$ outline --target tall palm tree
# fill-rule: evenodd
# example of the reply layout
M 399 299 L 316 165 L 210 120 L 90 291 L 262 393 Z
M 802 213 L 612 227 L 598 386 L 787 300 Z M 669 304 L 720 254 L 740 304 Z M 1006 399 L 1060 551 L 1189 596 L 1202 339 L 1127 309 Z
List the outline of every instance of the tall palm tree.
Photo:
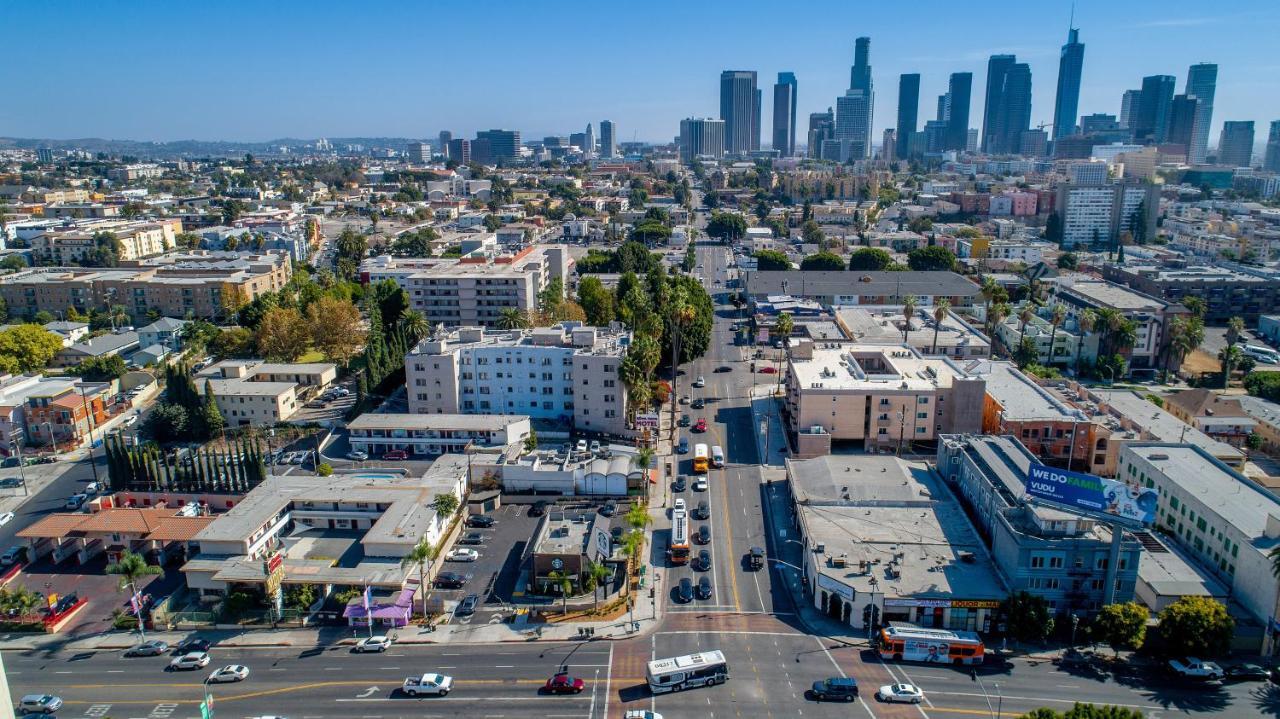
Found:
M 1055 303 L 1051 308 L 1051 315 L 1050 319 L 1051 329 L 1051 335 L 1049 347 L 1049 354 L 1048 365 L 1052 366 L 1054 360 L 1055 348 L 1056 332 L 1059 326 L 1064 322 L 1066 315 L 1066 308 L 1060 303 Z
M 1231 375 L 1235 366 L 1239 364 L 1243 356 L 1242 352 L 1239 347 L 1232 345 L 1227 345 L 1218 353 L 1218 358 L 1222 364 L 1223 380 L 1223 390 L 1229 387 Z
M 1097 319 L 1095 312 L 1091 309 L 1085 309 L 1081 313 L 1078 319 L 1078 329 L 1077 350 L 1075 360 L 1075 372 L 1077 379 L 1080 374 L 1080 366 L 1082 355 L 1082 347 L 1086 335 L 1092 333 L 1095 327 Z
M 1234 345 L 1242 335 L 1245 329 L 1245 323 L 1243 319 L 1238 316 L 1233 316 L 1227 321 L 1226 338 L 1227 345 Z
M 651 466 L 656 455 L 655 451 L 652 447 L 645 446 L 638 449 L 636 454 L 633 459 L 633 464 L 641 470 L 647 486 Z
M 403 314 L 400 320 L 400 328 L 413 343 L 415 344 L 430 333 L 430 324 L 423 314 L 415 310 L 406 310 Z
M 1031 302 L 1027 302 L 1020 311 L 1018 316 L 1020 324 L 1019 346 L 1021 346 L 1022 341 L 1025 336 L 1025 329 L 1028 323 L 1036 316 L 1034 306 Z
M 918 298 L 914 295 L 907 295 L 903 301 L 903 309 L 902 311 L 904 319 L 903 332 L 903 343 L 906 344 L 908 340 L 908 335 L 910 328 L 910 323 L 915 316 L 918 303 Z
M 603 583 L 609 579 L 612 573 L 608 566 L 601 562 L 591 561 L 588 563 L 586 573 L 594 587 L 593 592 L 594 609 L 598 612 L 600 590 Z
M 643 530 L 645 526 L 652 522 L 652 518 L 649 513 L 645 504 L 640 502 L 633 504 L 624 517 L 629 526 L 636 530 Z
M 778 317 L 775 324 L 775 329 L 782 344 L 777 356 L 777 387 L 780 391 L 783 374 L 781 370 L 781 365 L 786 348 L 789 342 L 789 338 L 794 328 L 794 322 L 792 317 L 789 313 L 783 312 Z
M 1181 300 L 1181 304 L 1189 310 L 1193 316 L 1203 319 L 1207 308 L 1206 301 L 1202 298 L 1194 295 L 1185 297 Z
M 932 314 L 935 321 L 935 329 L 933 341 L 932 354 L 937 355 L 937 343 L 938 335 L 941 325 L 945 320 L 948 315 L 950 308 L 950 301 L 945 298 L 941 298 L 936 301 Z
M 112 323 L 113 327 L 122 326 L 128 323 L 130 317 L 126 307 L 120 304 L 116 304 L 109 307 L 109 316 Z
M 530 319 L 525 313 L 515 308 L 509 307 L 501 310 L 497 323 L 498 328 L 506 330 L 522 329 L 532 326 Z
M 117 562 L 106 566 L 106 573 L 120 576 L 119 589 L 129 589 L 131 598 L 138 595 L 137 582 L 141 577 L 158 575 L 163 572 L 161 567 L 149 565 L 141 555 L 126 550 Z M 139 629 L 142 640 L 145 641 L 145 631 L 144 622 L 140 604 L 137 617 Z
M 419 589 L 421 593 L 422 613 L 424 621 L 427 615 L 427 600 L 428 588 L 424 580 L 431 564 L 437 558 L 439 551 L 439 545 L 433 545 L 427 541 L 424 535 L 410 552 L 402 558 L 401 567 L 408 567 L 416 565 L 418 569 Z
M 991 325 L 989 332 L 989 336 L 994 341 L 996 336 L 995 331 L 1001 324 L 1012 312 L 1012 307 L 1006 302 L 998 302 L 993 305 L 988 313 L 988 320 Z
M 1000 287 L 993 277 L 988 276 L 983 279 L 981 284 L 980 293 L 984 300 L 987 313 L 988 315 L 996 299 L 996 295 Z
M 1098 352 L 1099 357 L 1107 356 L 1112 354 L 1112 336 L 1114 331 L 1123 319 L 1123 315 L 1113 308 L 1097 309 L 1095 325 L 1100 334 Z

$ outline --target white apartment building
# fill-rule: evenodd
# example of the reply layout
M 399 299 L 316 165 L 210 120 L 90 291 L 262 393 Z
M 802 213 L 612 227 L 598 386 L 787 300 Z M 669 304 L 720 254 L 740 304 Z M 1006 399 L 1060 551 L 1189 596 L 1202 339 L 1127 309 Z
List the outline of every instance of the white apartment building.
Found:
M 465 453 L 469 448 L 504 448 L 511 444 L 524 441 L 531 433 L 529 416 L 523 415 L 410 414 L 400 413 L 365 413 L 348 423 L 350 446 L 374 456 L 380 456 L 390 451 L 401 450 L 413 456 L 435 456 L 452 453 Z
M 533 419 L 555 422 L 581 431 L 625 435 L 627 394 L 618 371 L 631 342 L 631 333 L 616 323 L 607 328 L 587 327 L 572 321 L 550 327 L 511 331 L 486 330 L 480 327 L 465 327 L 424 340 L 407 354 L 405 361 L 410 414 L 463 414 L 526 415 Z
M 986 258 L 990 260 L 1001 260 L 1013 262 L 1022 262 L 1028 265 L 1033 265 L 1042 261 L 1044 251 L 1047 246 L 1039 243 L 998 241 L 989 242 Z
M 1067 249 L 1080 245 L 1107 245 L 1117 239 L 1122 231 L 1131 231 L 1139 208 L 1145 211 L 1148 236 L 1154 236 L 1156 229 L 1156 216 L 1159 204 L 1158 186 L 1142 182 L 1106 182 L 1102 184 L 1071 183 L 1060 184 L 1057 191 L 1056 209 L 1062 221 L 1062 246 Z

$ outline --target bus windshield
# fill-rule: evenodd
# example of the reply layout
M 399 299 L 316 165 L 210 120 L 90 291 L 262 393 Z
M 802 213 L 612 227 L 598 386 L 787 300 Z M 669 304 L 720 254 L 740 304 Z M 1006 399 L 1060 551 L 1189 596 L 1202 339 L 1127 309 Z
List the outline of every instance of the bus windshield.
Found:
M 706 473 L 709 468 L 709 458 L 708 445 L 699 443 L 695 447 L 693 461 L 693 471 L 696 473 Z

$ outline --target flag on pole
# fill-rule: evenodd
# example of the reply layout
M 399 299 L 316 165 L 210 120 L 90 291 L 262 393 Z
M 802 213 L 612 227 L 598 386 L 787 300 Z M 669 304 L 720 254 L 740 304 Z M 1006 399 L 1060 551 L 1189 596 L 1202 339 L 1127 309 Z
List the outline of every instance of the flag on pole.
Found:
M 372 623 L 371 606 L 371 586 L 366 586 L 363 596 L 363 604 L 367 619 Z

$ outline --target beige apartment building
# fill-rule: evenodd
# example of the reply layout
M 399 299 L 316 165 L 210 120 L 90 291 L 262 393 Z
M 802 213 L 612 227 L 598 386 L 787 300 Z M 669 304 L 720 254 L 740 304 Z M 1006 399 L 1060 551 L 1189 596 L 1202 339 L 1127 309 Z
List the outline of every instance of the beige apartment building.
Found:
M 31 248 L 33 255 L 48 264 L 65 265 L 77 264 L 92 254 L 97 247 L 97 236 L 101 233 L 112 233 L 119 241 L 119 261 L 130 261 L 162 254 L 174 248 L 176 235 L 183 231 L 180 219 L 154 221 L 108 221 L 80 223 L 66 229 L 53 228 L 31 239 Z
M 290 364 L 268 363 L 257 360 L 229 360 L 211 366 L 196 374 L 194 379 L 198 392 L 204 394 L 206 381 L 214 394 L 216 403 L 226 423 L 231 426 L 267 426 L 289 419 L 301 406 L 304 400 L 298 395 L 315 392 L 333 382 L 336 377 L 337 366 L 330 363 L 304 363 Z
M 421 342 L 406 355 L 405 362 L 410 414 L 467 414 L 526 415 L 533 419 L 558 423 L 581 431 L 614 435 L 626 435 L 627 394 L 618 370 L 631 341 L 631 333 L 617 323 L 607 327 L 588 327 L 572 321 L 549 327 L 507 332 L 467 326 Z
M 933 443 L 940 433 L 980 432 L 985 384 L 982 379 L 970 376 L 951 358 L 924 356 L 908 346 L 821 343 L 806 340 L 795 343 L 789 351 L 786 381 L 790 425 L 787 429 L 797 437 L 797 457 L 806 458 L 829 454 L 834 441 L 860 441 L 868 451 L 911 451 L 915 443 Z

